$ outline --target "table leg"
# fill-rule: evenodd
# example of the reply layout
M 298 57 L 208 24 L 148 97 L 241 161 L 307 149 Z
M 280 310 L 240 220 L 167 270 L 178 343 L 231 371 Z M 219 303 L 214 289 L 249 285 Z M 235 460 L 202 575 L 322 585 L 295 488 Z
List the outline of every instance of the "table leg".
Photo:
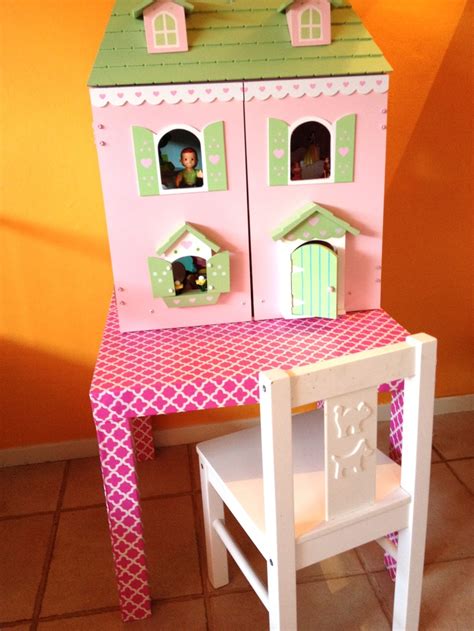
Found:
M 402 457 L 403 421 L 404 387 L 403 381 L 397 383 L 396 387 L 392 391 L 390 410 L 390 440 L 389 455 L 394 461 L 400 464 Z M 384 564 L 392 580 L 395 581 L 396 575 L 396 561 L 389 553 L 384 553 Z M 388 534 L 390 541 L 396 545 L 398 544 L 398 532 Z
M 132 425 L 135 450 L 135 455 L 138 462 L 155 459 L 155 450 L 152 431 L 151 420 L 152 416 L 144 416 L 142 417 L 137 417 L 132 420 Z
M 150 591 L 144 546 L 143 532 L 134 454 L 131 423 L 128 419 L 117 418 L 104 421 L 96 418 L 96 427 L 111 541 L 118 587 L 121 612 L 123 622 L 146 618 L 151 615 Z

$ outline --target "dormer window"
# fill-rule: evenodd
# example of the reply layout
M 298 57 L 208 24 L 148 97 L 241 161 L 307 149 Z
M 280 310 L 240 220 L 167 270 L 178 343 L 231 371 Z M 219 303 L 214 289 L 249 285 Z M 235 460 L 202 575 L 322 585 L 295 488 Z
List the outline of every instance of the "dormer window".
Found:
M 292 46 L 306 46 L 325 45 L 331 43 L 331 4 L 339 5 L 339 0 L 287 0 L 277 9 L 281 13 L 286 13 L 287 22 Z
M 148 53 L 174 53 L 188 50 L 186 23 L 186 13 L 192 12 L 194 6 L 185 0 L 143 0 L 132 10 L 132 14 L 135 19 L 143 19 L 147 49 Z
M 300 15 L 300 36 L 301 40 L 311 40 L 313 41 L 321 39 L 321 15 L 319 9 L 309 8 L 303 11 Z
M 168 13 L 163 12 L 156 15 L 154 21 L 155 47 L 176 47 L 178 43 L 177 23 L 174 17 Z

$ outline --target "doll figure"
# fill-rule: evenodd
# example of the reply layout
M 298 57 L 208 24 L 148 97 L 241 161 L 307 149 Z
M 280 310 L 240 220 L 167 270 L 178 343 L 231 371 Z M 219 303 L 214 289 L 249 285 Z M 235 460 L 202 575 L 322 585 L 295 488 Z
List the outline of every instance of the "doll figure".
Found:
M 175 181 L 176 187 L 193 187 L 202 185 L 203 171 L 194 169 L 198 160 L 196 150 L 190 147 L 182 149 L 181 154 L 180 161 L 184 168 L 184 169 L 177 174 Z
M 293 161 L 291 165 L 291 180 L 301 180 L 302 178 L 302 170 L 300 162 L 296 161 Z

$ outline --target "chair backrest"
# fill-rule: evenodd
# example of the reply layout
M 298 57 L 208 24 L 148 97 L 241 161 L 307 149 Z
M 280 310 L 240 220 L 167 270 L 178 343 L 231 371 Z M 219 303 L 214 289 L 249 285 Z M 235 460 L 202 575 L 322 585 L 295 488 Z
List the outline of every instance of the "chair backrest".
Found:
M 285 518 L 277 506 L 293 507 L 291 411 L 295 407 L 324 400 L 325 432 L 325 478 L 326 520 L 374 502 L 376 474 L 377 394 L 378 385 L 404 379 L 405 398 L 404 407 L 404 463 L 414 464 L 422 448 L 429 458 L 430 447 L 423 446 L 423 422 L 430 428 L 433 409 L 436 340 L 425 333 L 407 337 L 405 342 L 354 354 L 286 371 L 276 369 L 260 373 L 260 391 L 263 471 L 266 525 L 271 525 L 275 538 L 292 527 L 292 521 Z M 415 486 L 414 475 L 409 466 L 402 466 L 402 486 L 409 492 Z M 405 442 L 410 444 L 405 459 Z

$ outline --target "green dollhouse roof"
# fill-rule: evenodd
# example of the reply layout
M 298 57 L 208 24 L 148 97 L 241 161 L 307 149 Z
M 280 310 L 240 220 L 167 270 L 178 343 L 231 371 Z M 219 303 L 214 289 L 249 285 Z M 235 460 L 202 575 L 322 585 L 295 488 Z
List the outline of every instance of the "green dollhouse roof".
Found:
M 222 0 L 206 2 L 194 2 L 194 10 L 187 18 L 188 52 L 151 54 L 147 52 L 143 20 L 134 18 L 132 14 L 138 7 L 137 0 L 117 0 L 114 7 L 89 80 L 89 86 L 115 86 L 272 79 L 301 77 L 340 76 L 386 73 L 392 69 L 355 12 L 348 6 L 331 9 L 332 43 L 324 46 L 292 47 L 286 17 L 277 11 L 282 0 L 238 0 L 233 3 Z
M 274 230 L 271 235 L 273 240 L 280 240 L 291 235 L 291 240 L 301 239 L 306 241 L 314 239 L 324 239 L 340 237 L 347 232 L 357 236 L 361 231 L 336 216 L 329 210 L 317 204 L 310 202 L 302 207 Z
M 145 9 L 156 2 L 156 0 L 143 0 L 140 2 L 135 4 L 135 5 L 132 9 L 131 15 L 135 18 L 138 18 L 142 16 Z M 181 6 L 189 13 L 193 11 L 194 7 L 193 5 L 189 3 L 184 0 L 171 0 L 176 4 Z
M 211 240 L 189 223 L 184 223 L 181 227 L 172 234 L 162 245 L 157 248 L 156 252 L 158 255 L 162 255 L 170 248 L 171 248 L 176 241 L 187 232 L 193 235 L 207 245 L 213 252 L 217 252 L 220 250 L 220 246 L 213 242 Z

